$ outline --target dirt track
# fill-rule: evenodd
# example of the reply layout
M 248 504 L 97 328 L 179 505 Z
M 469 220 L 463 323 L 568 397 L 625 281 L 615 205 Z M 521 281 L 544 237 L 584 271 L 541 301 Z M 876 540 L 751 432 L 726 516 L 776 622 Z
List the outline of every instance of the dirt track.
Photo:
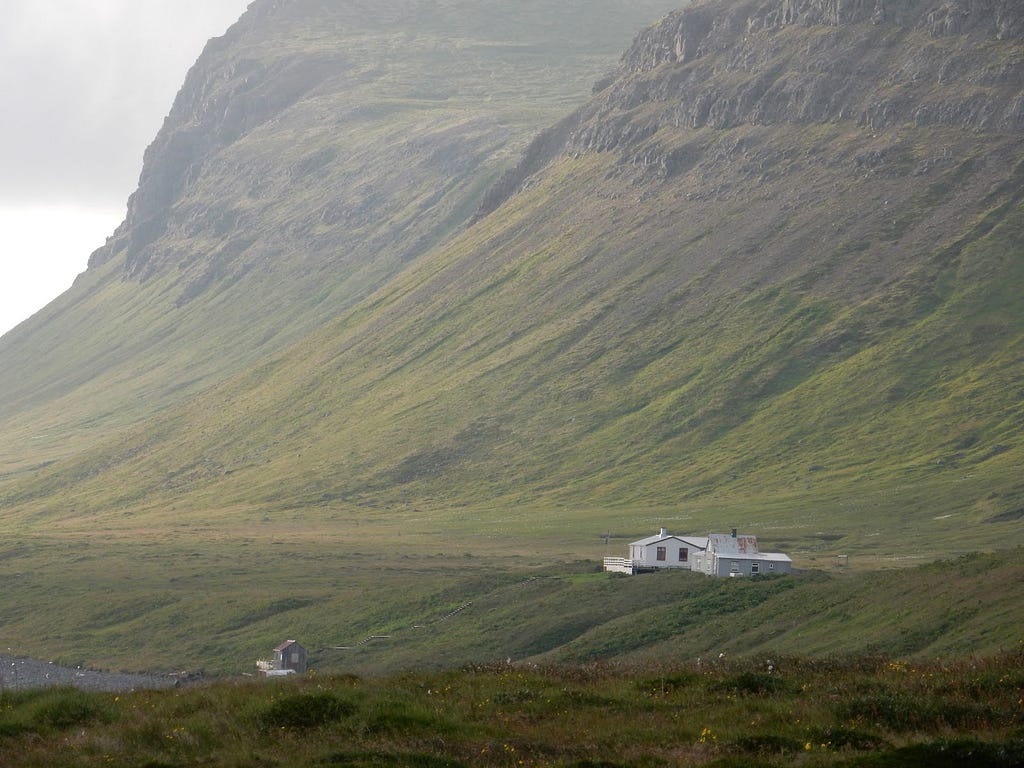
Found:
M 0 655 L 0 690 L 16 690 L 54 686 L 69 686 L 96 691 L 124 691 L 134 689 L 154 689 L 174 687 L 180 679 L 174 676 L 113 673 L 77 668 L 60 667 L 52 663 L 25 658 Z

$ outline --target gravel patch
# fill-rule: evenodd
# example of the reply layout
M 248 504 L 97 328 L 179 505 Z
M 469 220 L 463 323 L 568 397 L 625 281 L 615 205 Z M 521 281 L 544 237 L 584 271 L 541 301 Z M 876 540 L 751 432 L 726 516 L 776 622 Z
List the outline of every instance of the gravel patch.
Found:
M 19 657 L 0 655 L 0 690 L 21 690 L 57 686 L 71 686 L 85 690 L 115 692 L 139 689 L 159 689 L 175 687 L 182 680 L 178 675 L 166 675 L 113 673 L 87 669 L 62 667 L 49 662 Z

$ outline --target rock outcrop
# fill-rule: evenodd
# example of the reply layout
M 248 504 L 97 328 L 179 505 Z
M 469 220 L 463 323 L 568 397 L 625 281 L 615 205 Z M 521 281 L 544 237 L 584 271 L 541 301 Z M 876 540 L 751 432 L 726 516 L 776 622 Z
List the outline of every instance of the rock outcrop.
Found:
M 1015 133 L 1024 130 L 1024 5 L 1010 0 L 950 0 L 937 6 L 930 0 L 714 0 L 696 3 L 673 13 L 639 35 L 624 56 L 617 75 L 602 82 L 592 102 L 535 141 L 519 166 L 500 180 L 484 201 L 478 215 L 484 215 L 526 182 L 530 175 L 558 154 L 616 151 L 628 158 L 636 155 L 639 147 L 663 129 L 731 128 L 740 125 L 802 124 L 847 121 L 877 131 L 897 125 L 944 126 L 959 130 Z M 643 161 L 671 174 L 683 162 L 668 151 L 659 156 L 648 147 L 642 151 Z M 974 46 L 980 38 L 992 41 L 988 56 L 979 57 Z
M 922 31 L 933 37 L 969 34 L 979 34 L 999 40 L 1019 39 L 1024 36 L 1024 6 L 1013 0 L 949 0 L 938 5 L 927 0 L 767 0 L 753 0 L 725 5 L 717 3 L 699 3 L 672 14 L 658 24 L 641 33 L 624 58 L 624 69 L 633 72 L 647 71 L 666 63 L 684 63 L 737 42 L 738 38 L 763 29 L 778 29 L 790 25 L 843 27 L 868 24 L 885 27 L 897 27 L 907 31 Z

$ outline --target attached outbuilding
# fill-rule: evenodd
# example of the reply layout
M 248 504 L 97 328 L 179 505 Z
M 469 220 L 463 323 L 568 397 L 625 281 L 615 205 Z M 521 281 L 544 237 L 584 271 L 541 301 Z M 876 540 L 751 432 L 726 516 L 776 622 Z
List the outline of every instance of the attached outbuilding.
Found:
M 694 556 L 692 570 L 709 576 L 728 577 L 753 576 L 772 574 L 787 574 L 792 572 L 792 560 L 784 553 L 760 552 L 756 535 L 739 535 L 734 528 L 731 534 L 709 534 L 706 548 Z

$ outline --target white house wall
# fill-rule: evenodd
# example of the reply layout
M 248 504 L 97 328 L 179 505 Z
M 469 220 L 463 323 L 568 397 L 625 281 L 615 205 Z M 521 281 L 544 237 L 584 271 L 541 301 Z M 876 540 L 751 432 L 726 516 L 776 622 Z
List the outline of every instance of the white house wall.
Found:
M 669 537 L 642 547 L 634 545 L 631 549 L 632 558 L 637 561 L 640 566 L 646 568 L 679 568 L 690 569 L 695 554 L 699 551 L 680 539 Z M 658 547 L 665 547 L 665 560 L 657 560 Z M 679 555 L 680 550 L 686 550 L 688 559 L 680 562 Z

